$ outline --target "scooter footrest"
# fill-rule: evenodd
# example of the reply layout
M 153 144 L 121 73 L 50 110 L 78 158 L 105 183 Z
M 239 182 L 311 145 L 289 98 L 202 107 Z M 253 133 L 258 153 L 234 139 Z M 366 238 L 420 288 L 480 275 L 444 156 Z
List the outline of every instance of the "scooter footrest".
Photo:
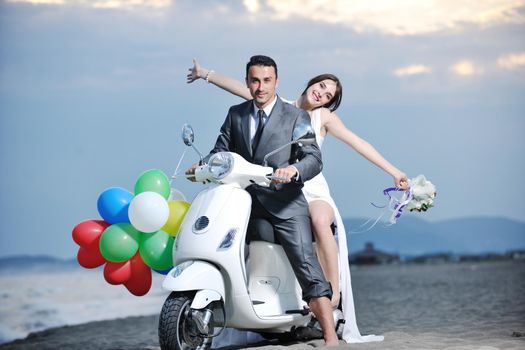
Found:
M 309 310 L 305 309 L 299 309 L 295 310 L 286 310 L 285 313 L 288 314 L 300 314 L 305 316 L 309 314 L 310 312 Z

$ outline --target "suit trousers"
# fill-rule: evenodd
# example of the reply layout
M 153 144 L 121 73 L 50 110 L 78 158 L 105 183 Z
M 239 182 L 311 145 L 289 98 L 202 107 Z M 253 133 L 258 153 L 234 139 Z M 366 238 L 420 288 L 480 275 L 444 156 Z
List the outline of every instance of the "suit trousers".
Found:
M 320 265 L 313 248 L 312 235 L 310 217 L 307 215 L 300 215 L 292 217 L 288 219 L 281 219 L 276 217 L 271 214 L 261 205 L 256 196 L 252 195 L 252 206 L 251 221 L 258 219 L 263 219 L 269 221 L 273 227 L 274 235 L 279 244 L 282 246 L 289 260 L 300 285 L 302 289 L 302 297 L 307 303 L 312 298 L 322 297 L 326 296 L 330 299 L 332 295 L 332 291 L 330 283 L 326 281 Z

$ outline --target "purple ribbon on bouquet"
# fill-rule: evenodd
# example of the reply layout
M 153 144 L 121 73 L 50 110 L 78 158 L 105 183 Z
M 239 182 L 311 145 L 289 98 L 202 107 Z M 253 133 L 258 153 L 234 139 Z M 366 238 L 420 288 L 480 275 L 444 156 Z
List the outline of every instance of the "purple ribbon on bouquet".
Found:
M 390 220 L 391 225 L 395 223 L 397 218 L 398 218 L 402 215 L 402 211 L 407 204 L 411 201 L 413 197 L 412 195 L 412 191 L 410 187 L 406 190 L 394 187 L 391 187 L 383 190 L 383 194 L 389 196 L 389 206 L 392 213 Z M 404 192 L 400 200 L 390 195 L 390 192 L 394 192 L 392 191 L 397 191 Z
M 388 226 L 395 224 L 397 219 L 401 217 L 404 207 L 413 199 L 412 191 L 410 187 L 405 190 L 395 187 L 391 187 L 383 190 L 383 194 L 389 198 L 388 203 L 382 206 L 379 206 L 373 203 L 371 203 L 374 207 L 382 209 L 383 208 L 387 208 L 387 210 L 383 211 L 367 229 L 355 231 L 351 231 L 351 233 L 360 233 L 368 231 L 374 227 L 384 215 L 386 212 L 391 212 Z M 403 194 L 399 200 L 390 192 L 403 192 Z M 371 218 L 357 228 L 359 229 L 363 227 L 373 220 L 372 218 Z

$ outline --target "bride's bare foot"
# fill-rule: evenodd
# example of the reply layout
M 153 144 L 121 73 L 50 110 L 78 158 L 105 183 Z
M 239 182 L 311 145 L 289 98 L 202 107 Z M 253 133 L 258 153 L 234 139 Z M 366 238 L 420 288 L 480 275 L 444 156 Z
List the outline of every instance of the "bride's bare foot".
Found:
M 327 347 L 331 347 L 338 346 L 339 344 L 339 343 L 338 339 L 334 340 L 329 340 L 331 341 L 325 340 L 325 346 Z

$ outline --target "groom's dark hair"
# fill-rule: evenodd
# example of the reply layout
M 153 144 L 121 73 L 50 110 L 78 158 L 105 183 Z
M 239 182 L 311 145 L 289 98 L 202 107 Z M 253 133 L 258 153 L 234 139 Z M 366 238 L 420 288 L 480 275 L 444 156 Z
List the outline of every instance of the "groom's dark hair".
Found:
M 270 57 L 262 55 L 255 55 L 250 58 L 250 59 L 246 66 L 246 79 L 248 76 L 248 72 L 251 66 L 256 66 L 258 65 L 263 66 L 274 67 L 276 78 L 278 77 L 277 70 L 277 66 L 274 60 Z

